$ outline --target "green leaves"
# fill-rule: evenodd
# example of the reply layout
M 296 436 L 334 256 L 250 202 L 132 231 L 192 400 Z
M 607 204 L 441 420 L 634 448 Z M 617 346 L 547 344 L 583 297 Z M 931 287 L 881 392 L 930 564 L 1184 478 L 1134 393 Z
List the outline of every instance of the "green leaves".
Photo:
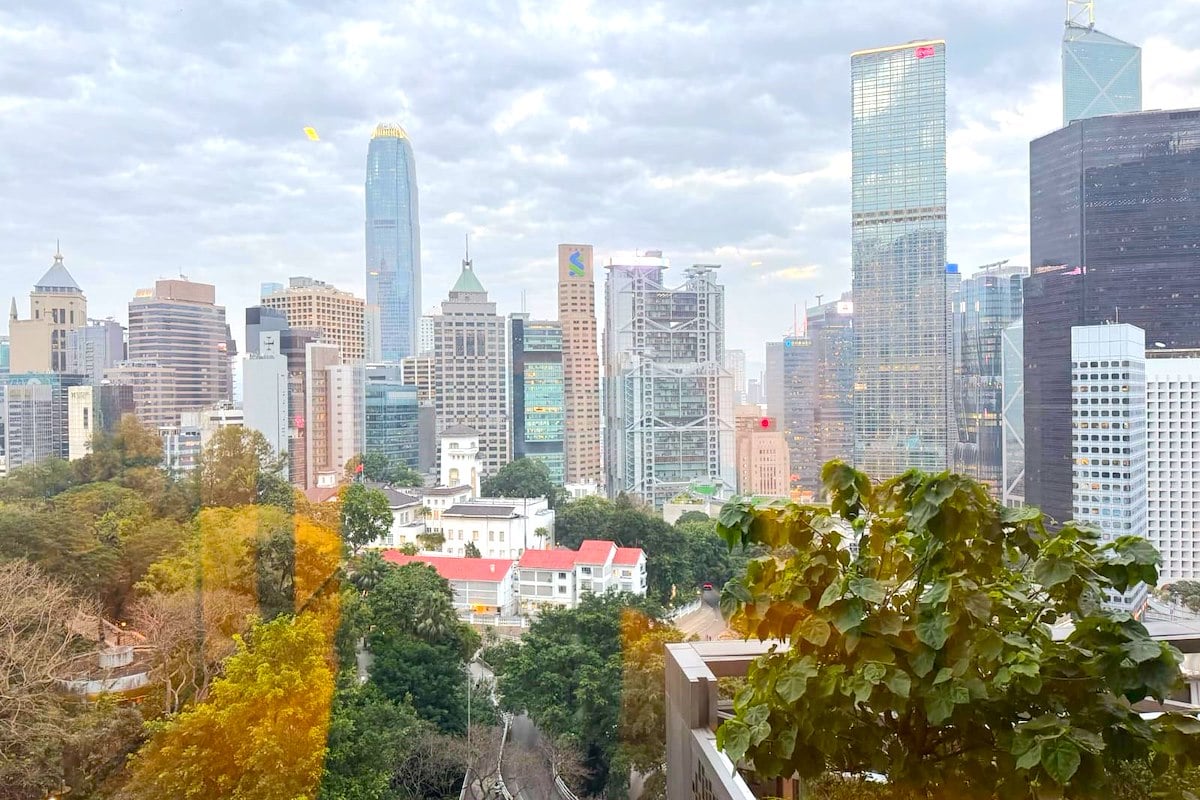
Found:
M 1041 765 L 1052 779 L 1060 785 L 1066 785 L 1079 768 L 1081 760 L 1079 748 L 1072 742 L 1063 737 L 1048 740 L 1041 743 Z
M 860 625 L 866 617 L 866 609 L 862 600 L 857 599 L 842 600 L 831 606 L 831 620 L 839 632 L 845 634 Z
M 870 603 L 879 603 L 883 602 L 886 596 L 886 587 L 878 581 L 870 578 L 862 577 L 855 577 L 850 580 L 849 584 L 849 588 L 852 594 Z
M 940 649 L 945 643 L 948 637 L 949 629 L 949 619 L 948 615 L 934 611 L 923 612 L 916 626 L 916 635 L 919 640 L 934 650 Z
M 779 677 L 776 683 L 776 691 L 783 700 L 788 703 L 795 703 L 804 693 L 810 679 L 818 674 L 818 670 L 813 659 L 808 656 L 790 665 L 785 673 Z
M 1034 579 L 1045 588 L 1051 588 L 1065 581 L 1075 574 L 1075 566 L 1071 561 L 1061 558 L 1045 558 L 1039 560 L 1034 566 Z
M 797 623 L 792 636 L 801 638 L 810 642 L 819 647 L 824 647 L 831 635 L 829 623 L 817 616 L 809 616 Z

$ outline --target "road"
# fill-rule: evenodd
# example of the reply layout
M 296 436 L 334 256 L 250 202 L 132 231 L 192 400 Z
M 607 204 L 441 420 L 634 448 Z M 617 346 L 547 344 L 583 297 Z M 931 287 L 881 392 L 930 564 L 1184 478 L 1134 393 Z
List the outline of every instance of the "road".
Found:
M 680 618 L 675 622 L 675 626 L 683 633 L 689 637 L 694 635 L 702 639 L 710 639 L 715 640 L 728 629 L 719 609 L 719 594 L 714 590 L 707 590 L 702 593 L 702 604 L 698 609 Z
M 514 718 L 510 728 L 509 739 L 505 747 L 501 770 L 505 785 L 515 800 L 551 800 L 557 796 L 554 786 L 553 775 L 540 747 L 539 734 L 532 722 L 525 714 Z

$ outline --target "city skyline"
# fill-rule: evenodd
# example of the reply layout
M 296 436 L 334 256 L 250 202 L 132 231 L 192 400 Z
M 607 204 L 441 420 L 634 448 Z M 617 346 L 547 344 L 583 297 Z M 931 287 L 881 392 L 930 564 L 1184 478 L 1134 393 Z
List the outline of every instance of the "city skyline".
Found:
M 351 9 L 333 25 L 333 46 L 316 45 L 310 65 L 287 66 L 280 42 L 310 39 L 327 19 L 300 6 L 253 63 L 234 25 L 215 30 L 203 11 L 146 17 L 160 44 L 142 49 L 138 37 L 114 43 L 116 63 L 151 73 L 178 66 L 162 48 L 187 42 L 187 61 L 200 71 L 218 68 L 204 54 L 228 36 L 233 68 L 278 84 L 278 100 L 217 97 L 200 90 L 180 125 L 141 115 L 160 104 L 149 95 L 135 108 L 119 102 L 141 91 L 82 45 L 74 56 L 37 54 L 39 21 L 69 43 L 115 24 L 101 12 L 0 19 L 7 43 L 0 63 L 94 86 L 56 94 L 13 81 L 10 100 L 23 110 L 0 124 L 12 148 L 0 157 L 19 187 L 0 214 L 12 270 L 43 265 L 57 236 L 97 316 L 123 318 L 124 280 L 142 285 L 180 273 L 215 286 L 232 315 L 255 301 L 247 270 L 273 281 L 307 273 L 363 296 L 362 153 L 377 122 L 391 119 L 405 126 L 421 156 L 425 296 L 436 300 L 454 281 L 463 233 L 470 232 L 477 262 L 496 278 L 495 298 L 502 311 L 519 310 L 522 290 L 536 319 L 553 316 L 554 296 L 544 289 L 559 241 L 594 241 L 598 266 L 645 247 L 670 251 L 676 264 L 722 262 L 731 287 L 729 346 L 754 353 L 789 327 L 793 305 L 848 289 L 848 91 L 844 79 L 852 49 L 925 36 L 948 38 L 950 260 L 966 265 L 1004 259 L 1028 263 L 1025 155 L 1028 141 L 1053 129 L 1060 115 L 1061 6 L 1027 2 L 971 13 L 937 2 L 896 26 L 828 4 L 821 35 L 796 33 L 782 52 L 775 30 L 823 9 L 778 4 L 729 22 L 722 53 L 695 71 L 641 60 L 584 58 L 554 79 L 515 48 L 470 47 L 472 38 L 496 35 L 501 21 L 487 17 L 454 48 L 470 48 L 471 60 L 431 86 L 411 80 L 414 64 L 443 57 L 420 44 L 451 11 L 414 10 L 387 26 L 368 20 L 373 8 Z M 1182 44 L 1200 39 L 1198 23 L 1186 14 L 1110 0 L 1097 8 L 1097 27 L 1143 47 L 1146 108 L 1200 106 L 1200 52 Z M 528 12 L 514 38 L 547 36 L 553 53 L 584 31 L 598 52 L 614 41 L 631 48 L 668 32 L 676 47 L 701 33 L 696 11 L 670 4 L 620 31 L 621 7 L 592 11 L 575 20 Z M 21 165 L 53 162 L 52 153 L 70 150 L 82 130 L 121 149 L 74 149 L 73 168 L 40 183 L 22 177 Z M 492 79 L 464 96 L 465 75 L 488 69 Z M 379 68 L 399 50 L 406 52 L 380 88 Z M 678 92 L 678 82 L 709 83 L 699 96 Z M 622 133 L 612 137 L 598 121 L 607 117 Z M 322 141 L 310 142 L 300 129 L 315 126 Z M 602 194 L 578 192 L 584 178 Z M 767 59 L 776 69 L 756 69 L 756 59 Z M 726 78 L 705 82 L 706 69 Z

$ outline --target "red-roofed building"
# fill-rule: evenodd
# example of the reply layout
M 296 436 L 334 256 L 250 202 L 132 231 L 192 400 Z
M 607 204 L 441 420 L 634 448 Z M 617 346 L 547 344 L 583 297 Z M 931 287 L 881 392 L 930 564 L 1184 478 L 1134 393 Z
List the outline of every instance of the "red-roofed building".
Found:
M 639 548 L 622 548 L 607 540 L 584 540 L 577 551 L 561 549 L 524 551 L 517 564 L 519 602 L 522 613 L 535 613 L 540 607 L 548 605 L 574 608 L 587 593 L 624 592 L 645 596 L 647 586 L 645 553 Z
M 401 565 L 417 562 L 427 564 L 432 567 L 449 582 L 453 592 L 453 602 L 455 609 L 461 613 L 496 614 L 503 616 L 511 616 L 517 613 L 516 582 L 517 569 L 514 561 L 502 559 L 470 558 L 445 556 L 408 556 L 397 550 L 385 550 L 382 557 L 390 563 Z

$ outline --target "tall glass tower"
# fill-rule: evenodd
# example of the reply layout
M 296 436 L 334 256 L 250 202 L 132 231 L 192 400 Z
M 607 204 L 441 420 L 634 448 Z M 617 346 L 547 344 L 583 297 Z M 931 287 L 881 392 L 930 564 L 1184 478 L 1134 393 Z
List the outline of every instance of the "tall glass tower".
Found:
M 913 467 L 938 471 L 948 466 L 950 379 L 946 247 L 946 150 L 945 41 L 928 40 L 855 52 L 851 58 L 852 96 L 852 257 L 856 367 L 854 459 L 858 467 L 881 479 Z
M 1077 9 L 1067 21 L 1062 43 L 1063 126 L 1075 120 L 1142 110 L 1141 85 L 1141 48 L 1103 33 L 1095 29 L 1091 2 L 1071 2 L 1068 9 Z
M 396 124 L 381 124 L 376 127 L 369 146 L 365 186 L 366 208 L 366 271 L 367 305 L 378 318 L 378 354 L 379 361 L 390 363 L 417 354 L 421 295 L 420 244 L 418 214 L 418 194 L 413 150 L 405 131 Z

